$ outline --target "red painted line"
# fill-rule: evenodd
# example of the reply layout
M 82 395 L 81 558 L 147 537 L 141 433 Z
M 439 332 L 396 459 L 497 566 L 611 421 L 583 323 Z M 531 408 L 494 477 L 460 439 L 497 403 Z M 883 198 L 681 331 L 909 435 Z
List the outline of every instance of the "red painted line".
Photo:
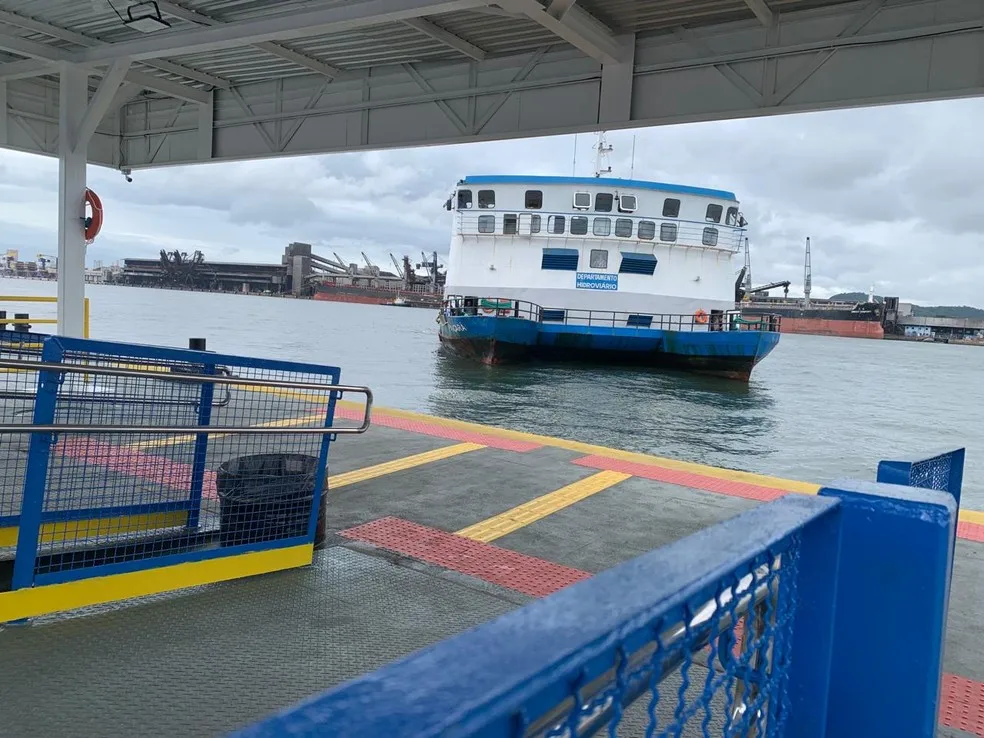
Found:
M 451 570 L 460 572 L 509 589 L 535 597 L 545 596 L 576 582 L 591 577 L 590 573 L 543 560 L 394 517 L 386 517 L 339 532 L 344 537 L 365 542 Z
M 958 538 L 981 543 L 984 543 L 984 525 L 971 522 L 958 522 L 957 529 L 957 534 Z
M 764 502 L 775 500 L 788 493 L 784 490 L 670 469 L 656 465 L 619 460 L 595 455 L 576 459 L 574 463 L 585 467 L 622 472 L 639 477 L 721 494 Z
M 466 430 L 438 423 L 389 415 L 375 410 L 372 416 L 372 424 L 461 442 L 471 442 L 498 449 L 519 452 L 526 452 L 542 448 L 542 444 L 532 442 L 500 437 L 496 435 Z M 336 417 L 354 420 L 361 420 L 364 412 L 361 408 L 355 409 L 336 407 L 335 413 Z
M 942 682 L 940 716 L 940 722 L 945 726 L 961 730 L 976 736 L 984 737 L 984 683 L 951 674 L 944 674 Z
M 340 532 L 340 536 L 368 543 L 535 597 L 542 597 L 591 576 L 589 572 L 560 565 L 394 517 L 386 517 Z M 939 720 L 942 725 L 967 732 L 980 738 L 984 738 L 984 684 L 961 676 L 944 673 L 941 688 Z M 739 652 L 744 630 L 740 621 L 735 626 L 735 654 Z
M 183 492 L 188 493 L 191 487 L 192 465 L 174 461 L 163 456 L 149 454 L 130 448 L 115 446 L 109 443 L 96 440 L 91 437 L 79 437 L 69 438 L 63 437 L 53 447 L 56 452 L 85 463 L 97 465 L 118 473 L 137 478 Z M 216 496 L 216 472 L 206 470 L 204 474 L 203 497 L 213 500 Z

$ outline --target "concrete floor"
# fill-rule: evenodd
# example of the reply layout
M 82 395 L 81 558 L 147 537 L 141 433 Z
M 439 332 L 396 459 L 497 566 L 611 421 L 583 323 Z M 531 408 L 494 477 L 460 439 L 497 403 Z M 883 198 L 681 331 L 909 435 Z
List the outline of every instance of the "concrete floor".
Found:
M 351 529 L 391 517 L 450 534 L 594 475 L 599 470 L 572 463 L 586 454 L 578 448 L 519 441 L 454 424 L 433 423 L 379 410 L 374 427 L 364 436 L 344 437 L 332 446 L 329 473 L 340 484 L 329 489 L 328 515 L 329 544 L 310 567 L 35 619 L 29 625 L 0 628 L 0 736 L 216 736 L 241 727 L 289 704 L 530 602 L 522 587 L 504 586 L 355 538 Z M 752 499 L 633 476 L 543 516 L 485 545 L 554 563 L 567 573 L 594 573 L 716 523 L 760 503 Z M 979 610 L 984 598 L 984 544 L 961 539 L 957 546 L 944 671 L 984 683 L 984 623 Z M 485 446 L 356 482 L 345 474 L 463 443 Z M 214 445 L 209 465 L 243 451 L 243 444 L 232 439 Z M 620 735 L 641 735 L 645 714 L 629 714 Z M 980 733 L 941 726 L 939 736 L 984 735 Z M 188 449 L 165 447 L 145 451 L 177 458 Z

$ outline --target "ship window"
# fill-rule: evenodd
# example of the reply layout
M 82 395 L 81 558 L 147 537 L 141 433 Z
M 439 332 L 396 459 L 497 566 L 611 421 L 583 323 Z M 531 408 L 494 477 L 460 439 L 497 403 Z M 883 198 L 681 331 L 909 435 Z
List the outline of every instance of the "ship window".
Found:
M 510 235 L 518 234 L 518 216 L 515 214 L 504 214 L 503 219 L 503 234 Z
M 543 198 L 542 191 L 536 190 L 528 190 L 525 194 L 525 209 L 542 209 L 543 205 Z
M 579 258 L 579 253 L 577 249 L 554 248 L 544 248 L 542 254 L 541 269 L 548 270 L 576 271 Z
M 612 193 L 597 193 L 595 196 L 595 210 L 599 212 L 611 212 L 613 207 L 614 197 Z
M 541 215 L 535 214 L 530 216 L 530 233 L 539 233 L 541 229 Z
M 676 223 L 671 223 L 663 222 L 660 227 L 660 240 L 664 242 L 674 242 L 677 240 L 678 228 Z
M 564 234 L 566 227 L 565 216 L 557 216 L 551 215 L 548 219 L 548 232 L 552 234 Z
M 711 227 L 704 227 L 703 232 L 702 241 L 703 245 L 712 247 L 717 246 L 718 240 L 718 229 Z
M 647 315 L 629 314 L 626 325 L 629 327 L 640 327 L 647 328 L 651 327 L 653 316 Z
M 587 192 L 577 192 L 574 194 L 573 207 L 576 209 L 586 209 L 590 208 L 591 202 L 591 195 Z
M 721 205 L 717 204 L 709 204 L 706 209 L 705 220 L 708 222 L 719 223 L 721 219 L 723 209 Z
M 662 213 L 662 217 L 675 218 L 679 217 L 680 207 L 680 200 L 678 199 L 667 198 L 664 201 Z
M 618 208 L 620 212 L 629 212 L 627 213 L 635 212 L 637 208 L 637 199 L 635 195 L 620 194 L 618 199 L 619 201 L 619 206 Z
M 588 218 L 585 216 L 571 216 L 570 234 L 575 235 L 586 235 L 588 230 Z
M 478 208 L 490 209 L 495 207 L 495 194 L 494 190 L 478 190 Z
M 652 240 L 655 236 L 655 222 L 650 220 L 642 220 L 638 222 L 637 234 L 638 238 L 646 240 Z
M 619 269 L 620 273 L 632 274 L 653 275 L 657 264 L 657 258 L 651 254 L 639 253 L 623 253 Z
M 633 220 L 626 218 L 620 218 L 615 220 L 615 235 L 618 237 L 631 237 L 633 230 Z
M 596 269 L 607 269 L 608 263 L 608 251 L 604 249 L 592 249 L 590 252 L 590 267 Z
M 738 207 L 729 207 L 726 213 L 726 225 L 733 226 L 737 225 L 738 213 Z
M 608 236 L 611 232 L 611 219 L 607 217 L 595 217 L 593 223 L 593 235 L 598 236 Z
M 458 191 L 457 196 L 457 209 L 467 209 L 471 208 L 473 203 L 472 196 L 472 191 L 463 189 Z
M 562 309 L 543 309 L 541 313 L 541 321 L 548 322 L 565 322 L 566 316 L 566 311 Z
M 495 233 L 495 215 L 482 215 L 478 217 L 478 233 Z

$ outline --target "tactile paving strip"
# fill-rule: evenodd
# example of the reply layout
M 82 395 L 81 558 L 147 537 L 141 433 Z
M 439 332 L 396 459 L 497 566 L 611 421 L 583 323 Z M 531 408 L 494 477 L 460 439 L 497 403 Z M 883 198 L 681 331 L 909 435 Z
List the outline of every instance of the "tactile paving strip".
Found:
M 589 573 L 543 560 L 394 517 L 387 517 L 339 532 L 343 537 L 368 543 L 441 567 L 469 575 L 500 586 L 535 597 L 545 596 L 576 582 L 590 577 Z
M 979 737 L 984 737 L 984 683 L 978 682 L 952 674 L 944 674 L 942 682 L 940 716 L 940 722 L 945 726 L 958 729 Z
M 768 502 L 786 495 L 788 491 L 758 485 L 702 475 L 694 473 L 670 469 L 653 464 L 636 463 L 594 455 L 575 459 L 574 464 L 591 468 L 621 472 L 644 478 L 725 495 L 764 502 Z
M 971 522 L 958 522 L 957 529 L 957 534 L 958 538 L 981 543 L 984 543 L 984 525 Z
M 383 412 L 373 411 L 372 424 L 461 442 L 477 443 L 490 448 L 519 452 L 527 452 L 542 448 L 542 444 L 503 437 L 493 434 L 470 431 L 439 423 L 389 415 Z M 352 420 L 362 420 L 364 410 L 337 406 L 335 413 L 336 417 Z

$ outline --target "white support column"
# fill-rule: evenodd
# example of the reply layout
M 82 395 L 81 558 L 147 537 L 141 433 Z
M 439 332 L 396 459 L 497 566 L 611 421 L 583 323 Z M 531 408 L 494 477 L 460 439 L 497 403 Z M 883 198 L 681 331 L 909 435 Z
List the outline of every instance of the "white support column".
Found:
M 208 103 L 199 104 L 198 147 L 198 159 L 201 161 L 207 161 L 211 160 L 213 155 L 214 115 L 214 92 L 208 92 Z
M 57 303 L 58 331 L 61 336 L 83 337 L 83 312 L 85 292 L 85 249 L 84 228 L 87 150 L 84 141 L 75 145 L 88 104 L 88 71 L 78 66 L 62 65 L 59 76 L 59 165 L 58 276 Z
M 9 119 L 7 107 L 7 86 L 5 81 L 0 80 L 0 146 L 6 146 L 8 143 L 8 121 Z
M 62 63 L 59 70 L 59 186 L 57 319 L 59 334 L 74 337 L 83 337 L 85 286 L 85 257 L 86 249 L 84 229 L 87 152 L 87 145 L 112 103 L 130 64 L 129 59 L 118 59 L 111 64 L 90 102 L 88 95 L 89 70 L 77 65 Z
M 635 62 L 635 34 L 626 34 L 616 38 L 625 51 L 620 61 L 609 61 L 602 64 L 601 90 L 599 104 L 599 124 L 627 123 L 631 120 Z

